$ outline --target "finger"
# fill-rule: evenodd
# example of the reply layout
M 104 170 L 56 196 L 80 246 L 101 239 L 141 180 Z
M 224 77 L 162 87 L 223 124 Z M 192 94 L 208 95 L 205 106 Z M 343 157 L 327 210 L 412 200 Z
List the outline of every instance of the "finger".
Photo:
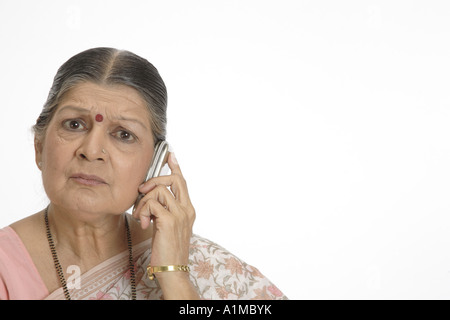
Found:
M 156 188 L 150 193 L 144 196 L 140 201 L 137 208 L 133 213 L 133 217 L 139 220 L 141 224 L 142 229 L 145 229 L 149 227 L 152 218 L 156 212 L 155 210 L 159 210 L 164 209 L 165 212 L 169 213 L 170 208 L 173 208 L 176 204 L 172 194 L 168 195 L 164 193 L 170 193 L 165 187 L 161 186 L 162 187 Z M 162 214 L 160 211 L 158 213 Z
M 148 228 L 149 227 L 151 222 L 151 217 L 149 216 L 151 215 L 147 216 L 142 215 L 140 219 L 141 228 L 144 230 Z
M 172 175 L 179 175 L 183 177 L 182 173 L 175 156 L 173 152 L 169 153 L 168 162 L 169 167 L 171 170 L 172 174 L 170 175 L 155 177 L 148 180 L 141 184 L 138 188 L 141 193 L 147 193 L 156 186 L 155 180 L 161 182 L 157 184 L 164 184 L 168 186 L 171 186 L 173 181 L 174 180 L 170 179 Z
M 144 205 L 141 211 L 142 212 L 141 217 L 141 225 L 142 229 L 146 229 L 150 224 L 151 219 L 153 219 L 164 216 L 168 214 L 168 212 L 157 200 L 153 199 L 148 199 Z
M 139 186 L 138 189 L 141 192 L 139 193 L 145 194 L 151 191 L 157 185 L 152 181 L 154 180 L 150 179 L 146 181 Z
M 195 219 L 195 210 L 190 202 L 185 181 L 177 175 L 172 177 L 175 182 L 171 184 L 171 189 L 175 190 L 175 194 L 186 195 L 185 199 L 181 199 L 178 201 L 172 192 L 168 190 L 165 185 L 159 185 L 152 190 L 149 194 L 157 199 L 163 206 L 167 207 L 169 212 L 180 217 L 185 216 L 193 223 Z M 176 191 L 179 185 L 184 191 L 180 192 Z
M 168 159 L 168 164 L 170 169 L 172 173 L 179 174 L 182 176 L 182 173 L 179 165 L 175 155 L 172 151 L 171 153 L 170 151 Z
M 139 192 L 143 194 L 149 193 L 152 190 L 158 185 L 163 185 L 169 187 L 175 197 L 175 199 L 180 200 L 182 204 L 186 205 L 190 204 L 190 200 L 186 182 L 180 170 L 176 170 L 171 175 L 165 176 L 156 177 L 151 179 L 147 182 L 139 187 Z
M 143 208 L 144 204 L 145 204 L 142 197 L 137 204 L 139 205 L 135 205 L 132 211 L 132 217 L 138 221 L 141 225 L 142 229 L 146 229 L 150 224 L 151 211 L 146 212 Z
M 145 211 L 145 206 L 148 201 L 153 199 L 158 202 L 170 212 L 175 214 L 179 212 L 178 204 L 171 192 L 163 185 L 158 185 L 150 192 L 145 195 L 140 201 L 133 215 L 134 217 L 149 216 L 151 215 Z
M 160 185 L 171 186 L 175 182 L 172 176 L 168 175 L 170 176 L 165 176 L 155 177 L 142 184 L 138 187 L 138 191 L 143 194 L 146 194 L 153 190 L 156 186 Z
M 145 214 L 142 210 L 144 203 L 143 199 L 144 195 L 140 195 L 140 199 L 137 205 L 134 206 L 132 212 L 132 217 L 138 221 L 141 225 L 142 229 L 146 229 L 150 224 L 150 217 L 151 213 Z
M 179 199 L 182 203 L 186 204 L 190 203 L 189 194 L 188 195 L 187 185 L 177 160 L 174 153 L 170 152 L 168 160 L 168 164 L 171 171 L 171 175 L 175 182 L 171 185 L 171 189 L 177 199 Z

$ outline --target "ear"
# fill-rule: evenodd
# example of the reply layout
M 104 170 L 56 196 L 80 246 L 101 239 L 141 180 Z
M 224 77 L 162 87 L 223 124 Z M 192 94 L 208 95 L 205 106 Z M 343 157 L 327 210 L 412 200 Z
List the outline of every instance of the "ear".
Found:
M 42 157 L 42 153 L 43 145 L 42 141 L 35 136 L 34 140 L 35 154 L 35 160 L 36 164 L 41 171 Z

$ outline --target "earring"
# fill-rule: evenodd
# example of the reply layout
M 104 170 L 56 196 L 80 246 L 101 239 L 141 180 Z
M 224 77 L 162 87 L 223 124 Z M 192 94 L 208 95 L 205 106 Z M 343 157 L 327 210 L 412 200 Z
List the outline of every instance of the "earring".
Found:
M 41 168 L 43 163 L 42 162 L 38 162 L 38 167 Z

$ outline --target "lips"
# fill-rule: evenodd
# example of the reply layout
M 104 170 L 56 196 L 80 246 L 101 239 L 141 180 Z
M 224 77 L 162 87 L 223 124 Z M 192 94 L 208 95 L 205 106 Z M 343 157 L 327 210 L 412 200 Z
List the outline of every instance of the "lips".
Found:
M 105 185 L 106 183 L 103 179 L 97 176 L 79 173 L 72 175 L 70 178 L 74 180 L 76 182 L 83 185 L 92 186 Z

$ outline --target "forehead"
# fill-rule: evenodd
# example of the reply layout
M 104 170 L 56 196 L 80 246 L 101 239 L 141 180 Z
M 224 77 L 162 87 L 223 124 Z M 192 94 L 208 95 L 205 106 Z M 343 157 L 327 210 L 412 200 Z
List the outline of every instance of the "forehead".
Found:
M 98 112 L 105 112 L 112 115 L 116 114 L 121 115 L 125 113 L 134 115 L 142 118 L 149 117 L 149 112 L 147 108 L 145 100 L 141 96 L 138 91 L 130 87 L 123 85 L 101 85 L 89 82 L 76 85 L 65 93 L 60 99 L 58 108 L 67 105 L 72 105 L 84 108 L 89 111 Z

